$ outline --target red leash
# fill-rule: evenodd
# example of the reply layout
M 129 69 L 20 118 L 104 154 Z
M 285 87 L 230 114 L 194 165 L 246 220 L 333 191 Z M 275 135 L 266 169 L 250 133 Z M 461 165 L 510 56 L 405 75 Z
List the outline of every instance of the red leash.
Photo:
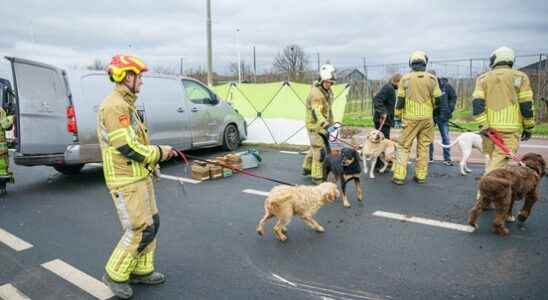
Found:
M 517 155 L 512 152 L 504 142 L 502 138 L 498 132 L 493 129 L 490 129 L 486 131 L 486 135 L 495 145 L 499 147 L 502 152 L 513 160 L 523 165 L 523 163 L 521 159 Z

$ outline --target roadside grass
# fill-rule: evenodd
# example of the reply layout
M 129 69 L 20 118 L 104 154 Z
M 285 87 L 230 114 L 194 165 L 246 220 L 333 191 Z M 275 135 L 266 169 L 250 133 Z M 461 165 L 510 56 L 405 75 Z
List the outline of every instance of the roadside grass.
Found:
M 374 124 L 372 118 L 372 116 L 359 113 L 346 113 L 343 118 L 343 125 L 347 126 L 358 127 L 373 128 Z M 464 128 L 469 130 L 474 131 L 478 130 L 478 126 L 472 120 L 471 112 L 468 110 L 462 110 L 456 111 L 453 114 L 452 122 Z M 533 131 L 533 135 L 538 136 L 548 137 L 548 123 L 538 123 L 535 127 Z M 458 132 L 463 130 L 461 130 L 452 126 L 450 126 L 450 131 Z

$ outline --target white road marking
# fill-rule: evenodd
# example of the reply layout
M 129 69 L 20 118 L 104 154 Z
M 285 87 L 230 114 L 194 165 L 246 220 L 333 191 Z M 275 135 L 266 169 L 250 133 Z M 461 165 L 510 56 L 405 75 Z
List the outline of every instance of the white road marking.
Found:
M 201 181 L 192 179 L 184 177 L 175 176 L 163 174 L 160 176 L 165 179 L 177 181 L 181 181 L 185 183 L 196 184 L 203 182 Z M 95 167 L 102 167 L 102 163 L 88 163 L 87 165 Z
M 103 166 L 102 163 L 87 163 L 88 166 L 95 167 L 101 167 Z
M 79 270 L 59 259 L 58 259 L 42 264 L 42 266 L 52 272 L 98 299 L 105 300 L 113 297 L 114 295 L 110 289 L 104 284 L 100 281 L 85 273 Z
M 0 228 L 0 242 L 5 244 L 16 251 L 21 251 L 26 250 L 33 247 L 33 245 L 19 238 Z
M 269 192 L 262 191 L 251 189 L 246 189 L 241 192 L 251 194 L 262 196 L 268 196 Z
M 0 299 L 5 300 L 31 300 L 30 298 L 17 289 L 17 288 L 10 284 L 6 284 L 1 286 L 0 287 Z
M 421 224 L 439 227 L 449 229 L 461 231 L 466 232 L 474 232 L 474 228 L 471 226 L 452 223 L 435 220 L 405 215 L 400 214 L 381 211 L 375 211 L 373 215 L 386 218 Z
M 372 299 L 383 299 L 383 297 L 376 295 L 363 292 L 358 293 L 344 290 L 339 290 L 332 288 L 328 288 L 316 285 L 305 283 L 299 281 L 295 282 L 292 282 L 276 274 L 272 273 L 272 276 L 279 281 L 276 285 L 283 287 L 291 286 L 289 288 L 297 290 L 324 297 L 324 299 Z M 281 283 L 284 283 L 288 285 L 282 285 Z
M 292 151 L 280 151 L 280 153 L 289 154 L 296 154 L 296 155 L 300 154 L 300 152 Z
M 543 145 L 527 144 L 522 144 L 518 147 L 522 148 L 520 147 L 529 148 L 535 148 L 548 149 L 548 145 Z
M 196 184 L 203 182 L 201 181 L 192 179 L 181 177 L 169 175 L 161 174 L 160 177 L 161 178 L 170 180 L 179 181 L 187 183 Z
M 290 285 L 294 287 L 297 287 L 297 285 L 276 274 L 272 273 L 273 274 L 271 275 L 277 279 L 282 282 Z

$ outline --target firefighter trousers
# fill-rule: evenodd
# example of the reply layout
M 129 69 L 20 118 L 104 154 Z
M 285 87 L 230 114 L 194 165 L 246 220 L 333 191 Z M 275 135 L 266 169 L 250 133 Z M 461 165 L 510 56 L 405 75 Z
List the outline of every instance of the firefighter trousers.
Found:
M 417 156 L 415 164 L 415 178 L 419 180 L 426 180 L 428 173 L 428 165 L 429 145 L 432 143 L 434 135 L 434 123 L 432 119 L 427 119 L 423 120 L 404 120 L 404 127 L 399 140 L 400 149 L 398 150 L 396 163 L 394 169 L 393 180 L 403 181 L 406 179 L 407 171 L 407 167 L 412 145 L 415 139 L 417 140 Z
M 489 155 L 489 161 L 485 170 L 485 174 L 493 170 L 498 168 L 503 167 L 508 163 L 511 158 L 507 157 L 507 155 L 503 153 L 501 149 L 493 143 L 490 139 L 486 137 L 482 137 L 482 142 L 483 150 L 484 154 Z M 516 154 L 519 148 L 520 137 L 519 133 L 506 133 L 498 132 L 502 139 L 504 143 L 512 152 L 512 153 Z
M 110 191 L 115 205 L 120 222 L 122 226 L 123 234 L 121 238 L 110 257 L 105 268 L 107 273 L 112 280 L 120 282 L 126 282 L 129 278 L 131 274 L 140 275 L 146 275 L 154 272 L 154 257 L 156 246 L 156 237 L 160 224 L 158 210 L 156 203 L 152 178 L 148 178 Z
M 326 156 L 328 150 L 326 146 L 326 140 L 318 133 L 314 131 L 308 131 L 310 142 L 310 148 L 306 155 L 304 159 L 302 169 L 309 171 L 313 180 L 320 181 L 324 179 L 323 162 L 321 155 L 323 148 Z

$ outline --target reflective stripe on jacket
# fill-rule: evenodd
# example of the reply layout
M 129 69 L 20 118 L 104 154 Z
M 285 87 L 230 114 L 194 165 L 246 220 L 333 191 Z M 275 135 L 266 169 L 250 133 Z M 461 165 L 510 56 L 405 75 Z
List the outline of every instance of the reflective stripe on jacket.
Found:
M 150 176 L 155 166 L 161 157 L 161 148 L 155 145 L 151 145 L 149 139 L 146 128 L 136 111 L 134 106 L 137 96 L 129 91 L 125 86 L 117 85 L 110 95 L 105 98 L 100 107 L 97 114 L 97 134 L 101 148 L 103 163 L 103 170 L 107 186 L 112 189 L 142 180 Z

